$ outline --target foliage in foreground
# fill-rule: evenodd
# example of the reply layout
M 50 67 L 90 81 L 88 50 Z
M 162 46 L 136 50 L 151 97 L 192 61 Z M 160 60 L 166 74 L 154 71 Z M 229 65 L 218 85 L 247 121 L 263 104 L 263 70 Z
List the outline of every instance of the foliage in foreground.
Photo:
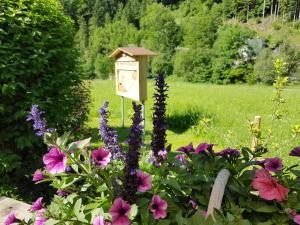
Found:
M 34 214 L 31 221 L 19 221 L 12 211 L 6 219 L 7 225 L 16 222 L 23 224 L 92 224 L 97 225 L 110 224 L 117 225 L 140 224 L 190 225 L 231 224 L 255 225 L 264 224 L 300 224 L 300 207 L 298 203 L 300 199 L 300 173 L 296 165 L 288 167 L 284 166 L 280 158 L 262 158 L 268 149 L 258 143 L 254 150 L 244 147 L 240 149 L 227 148 L 219 152 L 214 151 L 215 144 L 201 143 L 196 147 L 191 144 L 182 147 L 173 152 L 163 148 L 156 155 L 142 150 L 141 106 L 133 103 L 134 113 L 132 124 L 126 145 L 120 145 L 117 134 L 108 124 L 108 106 L 106 102 L 100 110 L 101 115 L 100 124 L 100 133 L 105 146 L 94 149 L 90 148 L 90 138 L 74 142 L 70 141 L 70 133 L 66 133 L 61 136 L 53 129 L 47 129 L 44 125 L 44 119 L 40 117 L 35 117 L 34 122 L 43 126 L 34 126 L 36 134 L 44 134 L 44 141 L 48 148 L 48 152 L 43 157 L 45 168 L 36 171 L 32 180 L 39 183 L 48 182 L 58 190 L 50 205 L 45 208 L 42 197 L 38 198 L 30 209 Z M 230 177 L 225 192 L 221 208 L 209 216 L 207 211 L 212 187 L 219 172 L 225 169 L 230 173 Z M 290 152 L 291 156 L 300 157 L 300 147 L 296 147 Z M 29 118 L 33 118 L 37 110 L 33 110 Z M 164 95 L 163 90 L 158 88 L 157 91 Z M 161 114 L 160 120 L 164 120 L 164 114 Z M 152 132 L 161 132 L 155 128 Z M 277 85 L 284 83 L 279 80 Z
M 10 185 L 12 190 L 17 185 L 20 191 L 29 192 L 28 188 L 32 187 L 30 180 L 25 179 L 24 172 L 29 175 L 38 164 L 38 159 L 44 152 L 42 142 L 36 138 L 25 120 L 29 108 L 32 104 L 36 103 L 47 112 L 46 116 L 50 127 L 55 127 L 59 130 L 68 130 L 79 128 L 86 118 L 87 107 L 89 93 L 83 82 L 82 74 L 78 66 L 78 53 L 74 46 L 74 33 L 72 21 L 63 14 L 61 5 L 56 0 L 15 0 L 1 0 L 0 5 L 0 110 L 0 155 L 1 161 L 0 166 L 1 186 Z

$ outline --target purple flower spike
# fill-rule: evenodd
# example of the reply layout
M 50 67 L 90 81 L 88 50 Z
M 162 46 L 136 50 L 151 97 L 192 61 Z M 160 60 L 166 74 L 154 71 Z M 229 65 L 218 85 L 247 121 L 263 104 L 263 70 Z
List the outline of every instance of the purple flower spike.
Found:
M 39 106 L 37 105 L 32 105 L 31 111 L 29 115 L 27 117 L 26 121 L 33 121 L 33 126 L 34 130 L 38 136 L 43 136 L 45 132 L 51 131 L 53 129 L 47 129 L 47 124 L 45 118 L 42 117 L 42 114 L 44 114 L 44 112 L 39 110 Z
M 195 154 L 198 154 L 204 152 L 205 150 L 209 150 L 211 151 L 214 145 L 215 147 L 215 144 L 214 144 L 203 143 L 199 144 L 197 148 L 195 150 Z
M 280 158 L 276 157 L 274 158 L 268 158 L 264 160 L 264 166 L 266 170 L 273 172 L 277 172 L 281 171 L 283 166 L 282 161 Z
M 289 155 L 292 156 L 300 157 L 300 146 L 299 146 L 297 147 L 296 147 L 291 151 Z
M 188 153 L 193 151 L 194 149 L 193 148 L 193 144 L 191 143 L 187 146 L 181 147 L 175 151 L 179 151 L 184 153 Z
M 225 158 L 227 157 L 232 158 L 241 156 L 240 155 L 240 151 L 236 149 L 227 148 L 216 154 L 218 156 L 225 157 Z
M 100 115 L 101 116 L 99 120 L 100 124 L 99 132 L 101 136 L 101 138 L 105 145 L 104 148 L 105 150 L 109 150 L 112 154 L 113 159 L 119 158 L 123 157 L 122 153 L 122 149 L 120 144 L 119 141 L 119 137 L 116 131 L 109 126 L 108 123 L 108 113 L 109 115 L 108 106 L 109 102 L 105 101 L 103 105 L 100 109 L 99 111 Z
M 124 188 L 123 198 L 130 203 L 135 202 L 137 198 L 136 194 L 138 189 L 138 178 L 136 173 L 132 174 L 132 171 L 136 171 L 139 169 L 139 165 L 140 149 L 143 145 L 143 141 L 142 136 L 143 132 L 143 128 L 141 124 L 143 120 L 141 113 L 142 106 L 132 102 L 133 107 L 134 111 L 134 114 L 132 118 L 132 124 L 128 138 L 128 151 L 125 158 L 125 165 L 124 184 L 123 188 Z

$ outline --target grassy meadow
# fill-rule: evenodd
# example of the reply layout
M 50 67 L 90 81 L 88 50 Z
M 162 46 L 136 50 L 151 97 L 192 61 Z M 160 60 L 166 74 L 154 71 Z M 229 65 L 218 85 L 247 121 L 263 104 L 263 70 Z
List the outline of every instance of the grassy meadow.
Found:
M 195 145 L 202 142 L 207 142 L 219 144 L 216 148 L 220 150 L 226 147 L 233 147 L 250 146 L 251 142 L 251 136 L 248 122 L 258 115 L 262 116 L 262 134 L 266 137 L 271 126 L 271 121 L 273 104 L 272 103 L 273 88 L 268 86 L 228 85 L 224 86 L 205 84 L 193 84 L 180 81 L 176 81 L 171 78 L 168 80 L 169 88 L 169 96 L 167 110 L 168 129 L 167 134 L 168 143 L 172 144 L 172 149 L 176 149 L 191 142 Z M 130 99 L 125 99 L 125 128 L 121 128 L 121 98 L 115 94 L 115 86 L 114 81 L 104 80 L 95 80 L 91 82 L 92 100 L 92 105 L 87 126 L 95 141 L 98 141 L 97 132 L 98 134 L 99 117 L 98 110 L 105 100 L 110 100 L 110 125 L 117 129 L 123 142 L 125 140 L 131 122 L 130 118 L 132 114 L 131 103 Z M 300 88 L 296 86 L 290 86 L 283 92 L 286 102 L 281 106 L 285 116 L 281 121 L 277 121 L 273 125 L 273 133 L 270 144 L 273 147 L 269 155 L 283 157 L 286 163 L 290 164 L 295 163 L 297 159 L 287 156 L 292 147 L 300 144 L 300 139 L 292 139 L 291 125 L 300 123 Z M 152 125 L 151 120 L 152 113 L 151 109 L 153 102 L 151 97 L 154 89 L 152 79 L 148 83 L 148 100 L 146 103 L 146 144 L 150 143 Z

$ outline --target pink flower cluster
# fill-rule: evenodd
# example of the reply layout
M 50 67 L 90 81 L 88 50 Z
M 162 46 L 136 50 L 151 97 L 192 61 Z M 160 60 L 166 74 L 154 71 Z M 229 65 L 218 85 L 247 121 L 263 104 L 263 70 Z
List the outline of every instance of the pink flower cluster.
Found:
M 116 198 L 118 199 L 115 199 L 112 206 L 109 211 L 109 212 L 112 217 L 112 225 L 130 225 L 129 216 L 131 209 L 131 205 L 129 204 L 121 198 Z M 161 199 L 159 195 L 154 195 L 150 204 L 150 211 L 152 212 L 155 219 L 165 218 L 167 215 L 167 211 L 166 211 L 168 206 L 167 202 L 165 200 Z M 95 224 L 95 220 L 93 225 L 105 225 L 110 223 L 104 223 L 104 222 L 103 218 L 98 218 L 96 219 L 102 222 L 96 223 Z
M 271 175 L 267 170 L 263 169 L 260 169 L 255 171 L 255 177 L 252 182 L 252 186 L 254 189 L 259 191 L 259 194 L 261 198 L 268 200 L 276 200 L 280 202 L 284 201 L 286 198 L 288 194 L 289 190 L 277 182 L 277 180 L 273 177 Z

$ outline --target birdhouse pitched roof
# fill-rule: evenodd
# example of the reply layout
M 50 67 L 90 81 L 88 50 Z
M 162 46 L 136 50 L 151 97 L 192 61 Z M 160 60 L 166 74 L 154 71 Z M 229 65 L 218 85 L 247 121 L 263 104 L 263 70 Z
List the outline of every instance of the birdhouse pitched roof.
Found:
M 111 58 L 114 57 L 118 56 L 119 54 L 123 52 L 131 56 L 155 56 L 158 54 L 156 53 L 151 51 L 145 48 L 141 47 L 119 47 L 121 48 L 117 48 L 110 56 Z

